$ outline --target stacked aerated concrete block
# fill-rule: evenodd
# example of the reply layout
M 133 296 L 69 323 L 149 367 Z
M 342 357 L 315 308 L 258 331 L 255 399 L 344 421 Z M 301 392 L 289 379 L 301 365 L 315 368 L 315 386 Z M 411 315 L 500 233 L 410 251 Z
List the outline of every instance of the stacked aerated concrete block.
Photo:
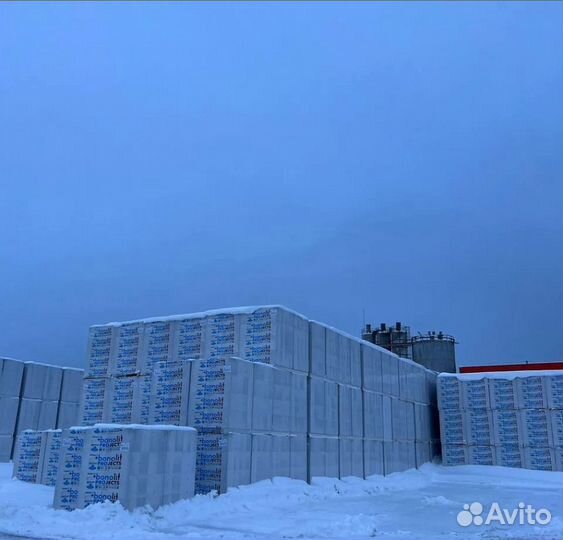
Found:
M 8 461 L 13 454 L 13 450 L 17 443 L 17 435 L 26 429 L 37 430 L 55 429 L 78 423 L 78 411 L 82 387 L 82 370 L 59 367 L 31 362 L 25 362 L 9 359 L 0 359 L 0 461 Z
M 61 434 L 63 432 L 59 429 L 41 431 L 31 430 L 26 430 L 20 433 L 18 439 L 18 443 L 14 455 L 14 461 L 13 476 L 20 480 L 33 483 L 39 483 L 51 486 L 55 485 L 59 467 L 59 459 L 61 444 Z
M 60 468 L 55 488 L 54 507 L 70 510 L 105 501 L 119 502 L 128 510 L 147 505 L 154 508 L 193 496 L 194 488 L 196 445 L 196 431 L 189 427 L 98 424 L 90 427 L 75 427 L 63 431 L 60 458 Z
M 443 460 L 446 465 L 468 464 L 497 465 L 546 470 L 563 470 L 563 372 L 503 372 L 497 373 L 455 375 L 442 373 L 438 378 L 438 398 L 439 402 Z
M 230 309 L 91 327 L 81 423 L 109 422 L 190 425 L 198 429 L 196 491 L 224 491 L 229 487 L 281 475 L 307 480 L 314 476 L 340 477 L 390 472 L 416 466 L 432 458 L 432 388 L 435 384 L 435 374 L 409 361 L 403 361 L 391 353 L 278 306 Z

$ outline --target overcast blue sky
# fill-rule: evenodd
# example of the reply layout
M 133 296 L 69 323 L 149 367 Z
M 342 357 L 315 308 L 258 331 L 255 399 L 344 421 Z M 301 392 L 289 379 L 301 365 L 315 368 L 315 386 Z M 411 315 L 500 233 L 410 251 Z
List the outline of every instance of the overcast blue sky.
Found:
M 58 364 L 83 365 L 89 324 L 239 305 L 279 303 L 357 335 L 363 322 L 402 321 L 416 330 L 442 330 L 457 336 L 460 364 L 563 360 L 563 2 L 473 3 L 288 3 L 0 3 L 0 354 Z

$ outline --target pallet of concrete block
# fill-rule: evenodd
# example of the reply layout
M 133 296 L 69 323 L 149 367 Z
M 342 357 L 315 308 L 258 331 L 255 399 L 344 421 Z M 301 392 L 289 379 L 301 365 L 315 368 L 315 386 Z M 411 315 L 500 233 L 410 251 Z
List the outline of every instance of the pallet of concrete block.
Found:
M 53 486 L 55 485 L 59 467 L 59 459 L 61 444 L 61 429 L 40 431 L 30 430 L 25 430 L 19 434 L 18 441 L 14 456 L 14 462 L 13 473 L 14 477 L 22 481 L 33 483 L 38 483 Z
M 24 363 L 16 360 L 5 358 L 0 358 L 0 462 L 9 462 L 12 456 L 20 400 L 20 396 L 23 377 Z
M 308 350 L 309 346 L 308 323 L 306 318 L 281 306 L 258 306 L 215 310 L 205 312 L 93 326 L 89 330 L 86 376 L 90 378 L 101 378 L 110 376 L 151 375 L 155 363 L 213 357 L 234 356 L 255 362 L 259 362 L 307 373 L 309 366 Z
M 71 428 L 63 431 L 59 471 L 55 488 L 54 507 L 70 510 L 105 501 L 118 502 L 128 510 L 148 505 L 154 508 L 193 496 L 194 492 L 196 446 L 196 431 L 191 427 L 105 424 L 99 424 L 92 426 Z

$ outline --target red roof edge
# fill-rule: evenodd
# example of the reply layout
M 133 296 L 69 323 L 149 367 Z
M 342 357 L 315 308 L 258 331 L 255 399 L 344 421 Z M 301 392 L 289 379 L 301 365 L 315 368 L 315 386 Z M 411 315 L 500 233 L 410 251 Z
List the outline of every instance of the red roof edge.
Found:
M 460 367 L 460 373 L 470 373 L 491 372 L 514 371 L 546 370 L 563 370 L 563 362 L 549 362 L 547 363 L 510 364 L 502 365 L 474 366 L 466 366 Z

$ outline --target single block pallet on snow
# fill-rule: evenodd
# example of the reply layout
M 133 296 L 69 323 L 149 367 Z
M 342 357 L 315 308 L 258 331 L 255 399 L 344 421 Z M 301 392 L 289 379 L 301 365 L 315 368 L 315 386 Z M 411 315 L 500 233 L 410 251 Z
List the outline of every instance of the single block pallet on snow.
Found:
M 439 407 L 443 462 L 447 465 L 475 464 L 504 466 L 559 471 L 563 471 L 563 373 L 559 371 L 524 371 L 476 374 L 449 374 L 443 373 L 438 376 L 438 403 Z
M 416 467 L 432 459 L 439 447 L 435 394 L 436 374 L 411 361 L 402 359 L 386 350 L 306 318 L 279 305 L 218 310 L 199 313 L 93 326 L 90 330 L 80 418 L 83 425 L 106 423 L 168 424 L 195 427 L 198 431 L 195 492 L 224 491 L 228 488 L 278 476 L 286 476 L 309 481 L 314 476 L 343 477 L 390 473 Z

